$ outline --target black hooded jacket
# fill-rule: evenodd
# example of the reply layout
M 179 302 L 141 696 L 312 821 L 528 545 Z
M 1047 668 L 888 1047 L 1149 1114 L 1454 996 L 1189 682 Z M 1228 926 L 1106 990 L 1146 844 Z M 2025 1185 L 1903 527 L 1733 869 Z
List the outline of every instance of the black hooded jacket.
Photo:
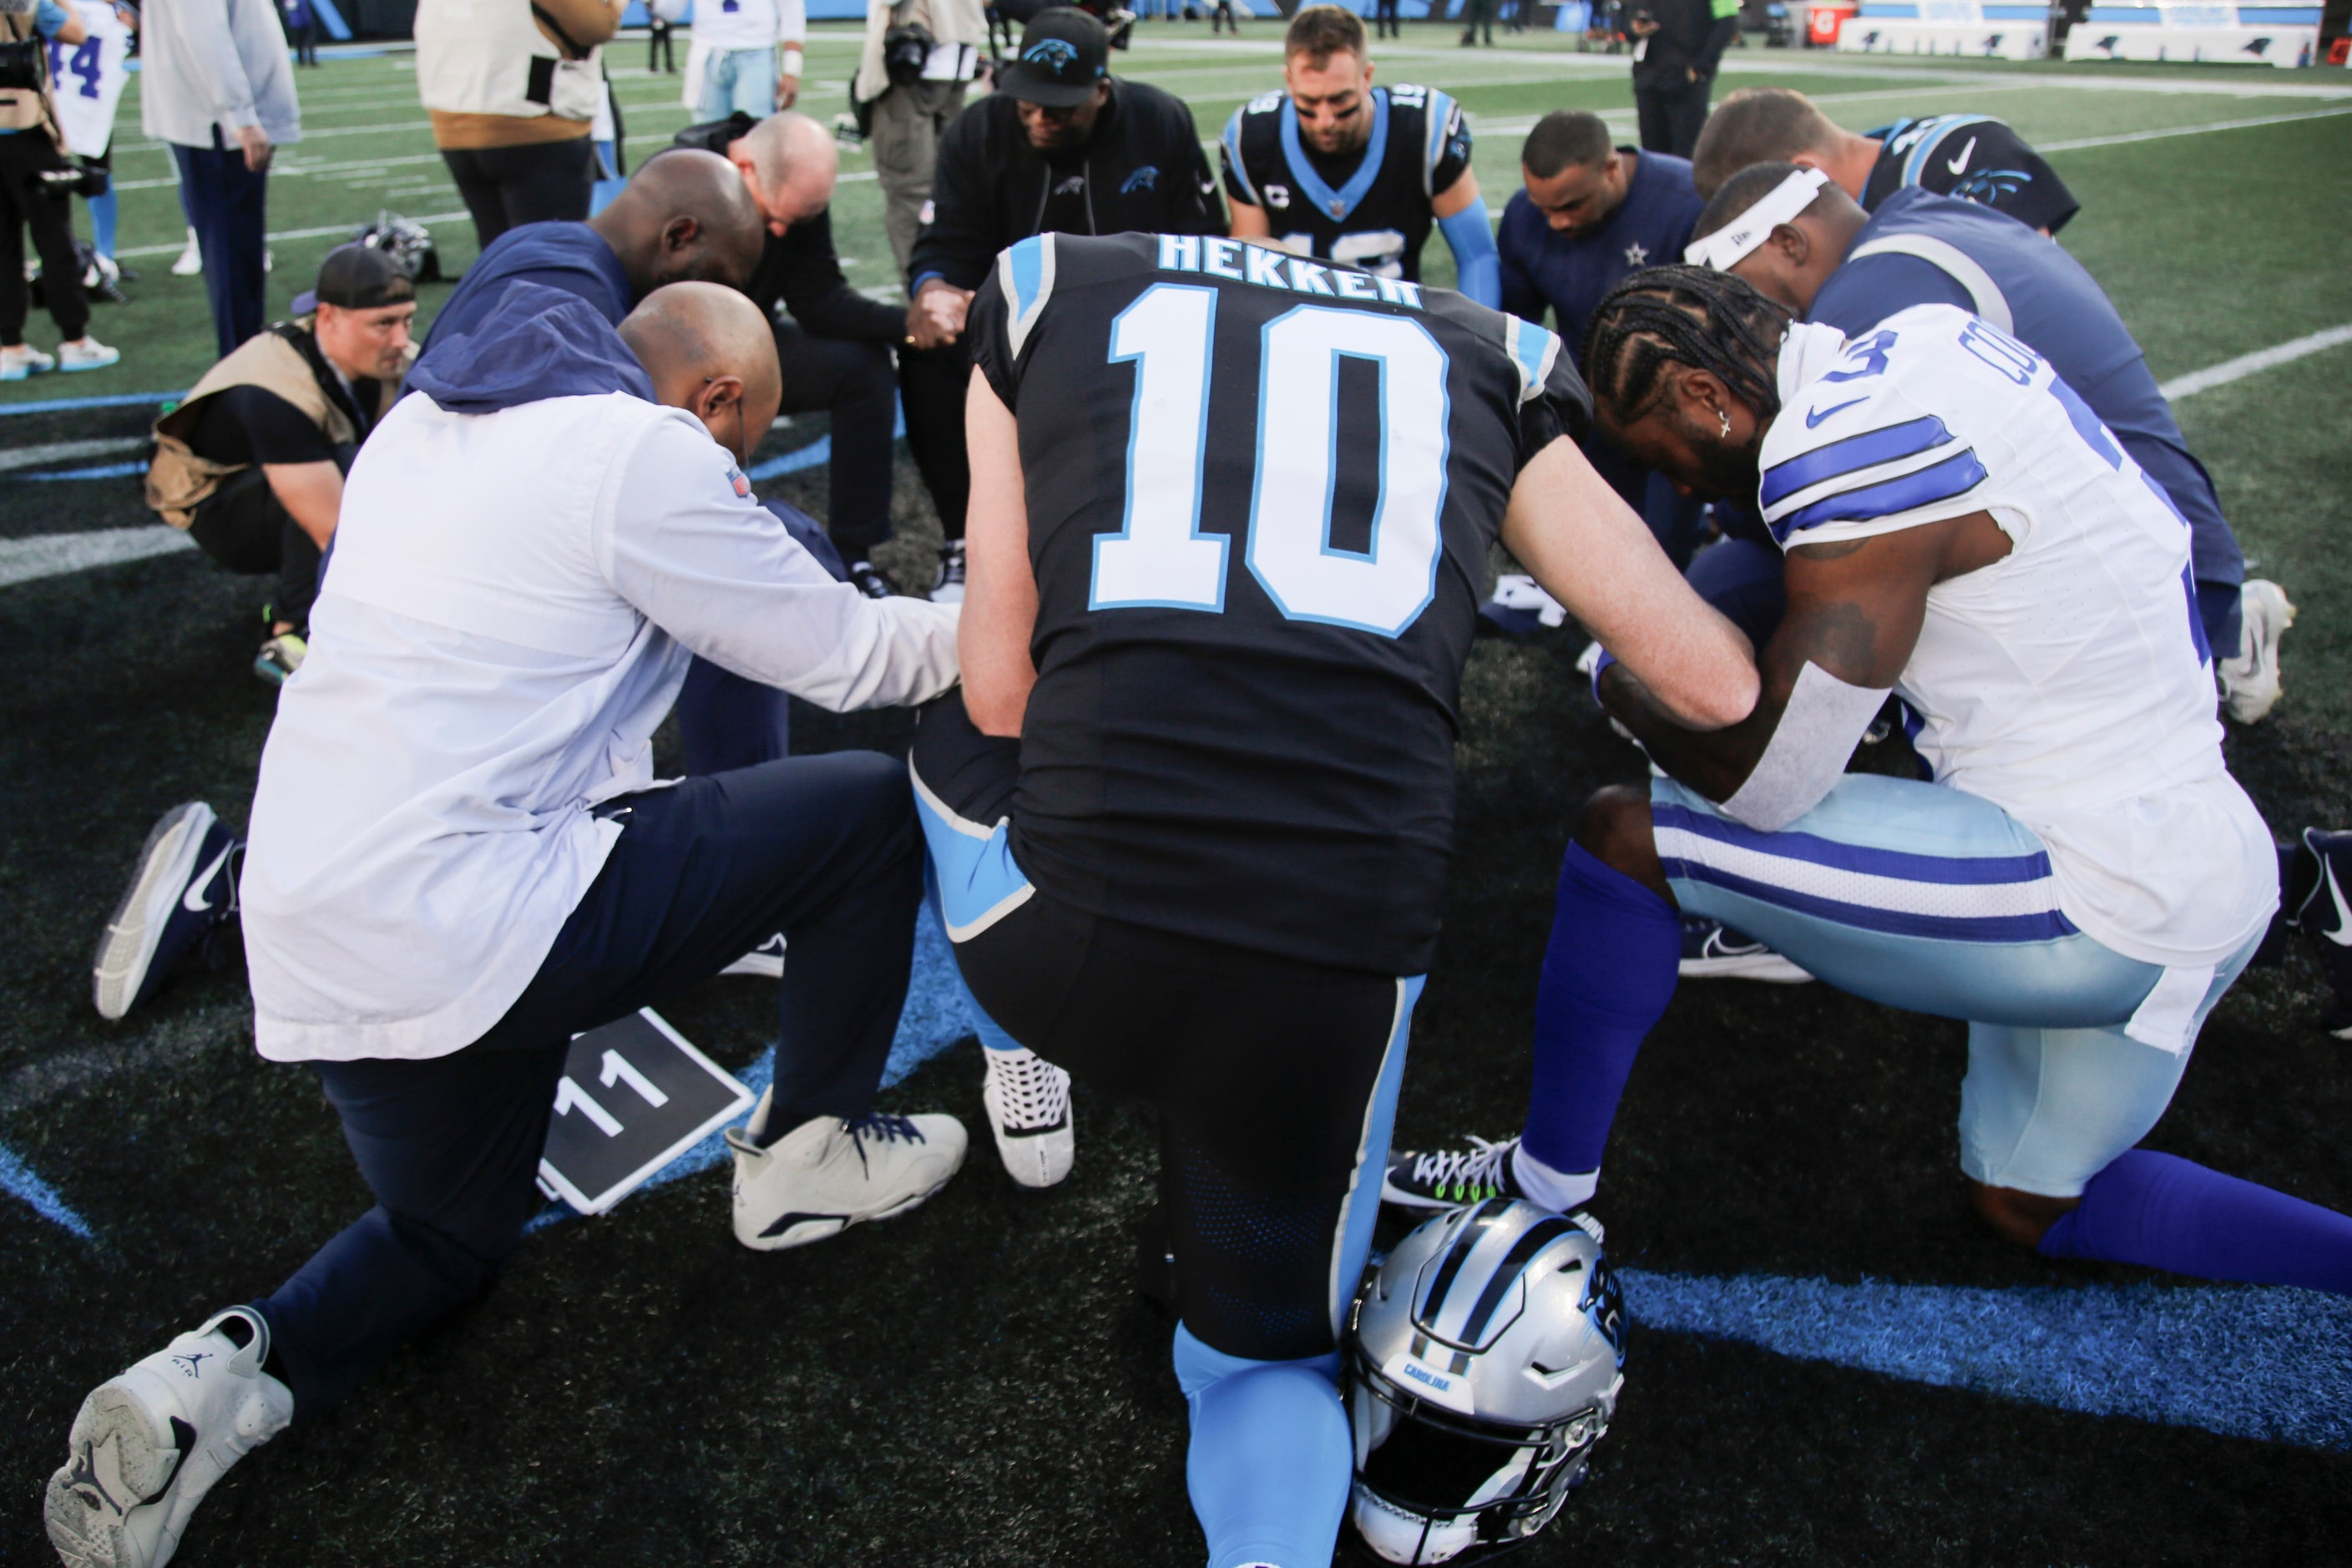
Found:
M 1108 235 L 1124 232 L 1223 235 L 1226 218 L 1188 105 L 1149 84 L 1117 79 L 1086 146 L 1052 162 L 1031 147 L 1011 95 L 994 92 L 964 110 L 946 129 L 938 148 L 931 216 L 916 241 L 909 268 L 911 287 L 934 275 L 961 289 L 977 289 L 1001 249 L 1045 230 L 1046 208 L 1056 186 L 1076 177 L 1084 181 L 1076 201 L 1087 226 L 1058 226 L 1073 232 Z

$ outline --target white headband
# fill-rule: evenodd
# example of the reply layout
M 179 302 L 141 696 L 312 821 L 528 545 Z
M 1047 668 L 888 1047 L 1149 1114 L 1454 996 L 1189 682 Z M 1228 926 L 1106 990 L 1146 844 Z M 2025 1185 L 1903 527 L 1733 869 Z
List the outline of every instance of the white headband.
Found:
M 1685 249 L 1685 263 L 1727 271 L 1762 245 L 1774 227 L 1792 220 L 1811 205 L 1820 189 L 1827 183 L 1827 175 L 1818 169 L 1800 168 L 1727 226 L 1693 242 Z

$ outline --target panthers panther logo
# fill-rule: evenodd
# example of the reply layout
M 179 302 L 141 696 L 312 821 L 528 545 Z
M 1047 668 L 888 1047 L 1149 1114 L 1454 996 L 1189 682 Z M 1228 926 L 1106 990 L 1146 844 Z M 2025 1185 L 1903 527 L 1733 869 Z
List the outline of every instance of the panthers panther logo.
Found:
M 1078 52 L 1073 45 L 1059 38 L 1046 38 L 1031 45 L 1020 57 L 1024 63 L 1035 65 L 1056 76 L 1078 62 Z

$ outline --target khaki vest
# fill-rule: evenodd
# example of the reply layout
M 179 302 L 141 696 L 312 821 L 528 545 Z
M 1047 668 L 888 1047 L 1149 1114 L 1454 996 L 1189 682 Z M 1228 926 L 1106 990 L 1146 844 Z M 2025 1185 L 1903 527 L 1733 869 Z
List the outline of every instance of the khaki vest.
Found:
M 306 317 L 254 336 L 207 372 L 180 405 L 154 424 L 156 448 L 145 479 L 146 503 L 174 528 L 188 529 L 196 508 L 245 465 L 218 465 L 196 455 L 186 443 L 202 415 L 202 405 L 211 395 L 241 385 L 256 386 L 283 398 L 320 427 L 331 445 L 354 444 L 359 434 L 340 405 L 329 396 L 302 351 L 280 333 L 294 330 L 308 333 L 312 319 Z M 378 418 L 397 394 L 398 384 L 379 383 L 378 405 L 373 415 Z

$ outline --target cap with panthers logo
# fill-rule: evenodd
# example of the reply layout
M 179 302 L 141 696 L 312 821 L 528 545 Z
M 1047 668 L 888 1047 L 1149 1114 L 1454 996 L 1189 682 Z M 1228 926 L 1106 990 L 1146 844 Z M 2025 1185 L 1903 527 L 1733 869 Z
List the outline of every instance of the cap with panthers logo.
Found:
M 1088 100 L 1108 75 L 1108 37 L 1103 24 L 1087 12 L 1067 6 L 1058 6 L 1037 13 L 1025 26 L 1017 58 L 1000 72 L 998 89 L 1017 100 L 1051 108 L 1071 108 Z

